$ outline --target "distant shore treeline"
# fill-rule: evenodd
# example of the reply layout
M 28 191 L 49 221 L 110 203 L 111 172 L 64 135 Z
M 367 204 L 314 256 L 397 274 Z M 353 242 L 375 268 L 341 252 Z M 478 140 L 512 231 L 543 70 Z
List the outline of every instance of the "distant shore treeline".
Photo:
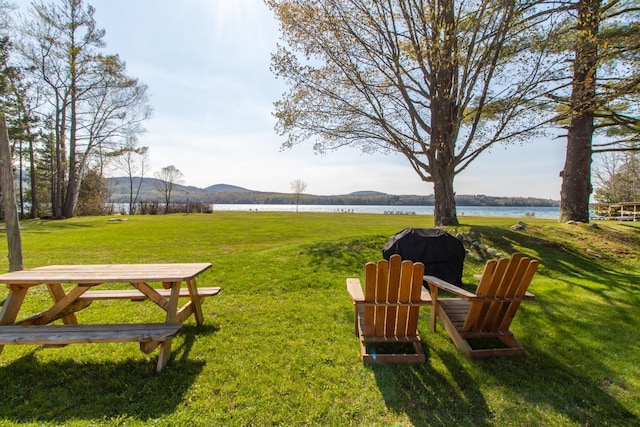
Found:
M 196 203 L 227 204 L 295 204 L 294 194 L 288 193 L 260 192 L 223 184 L 217 184 L 204 189 L 196 187 L 176 185 L 172 191 L 171 202 L 176 203 L 184 203 L 188 201 Z M 435 202 L 434 195 L 421 196 L 417 195 L 394 195 L 369 191 L 363 191 L 344 195 L 321 196 L 306 194 L 301 194 L 299 203 L 309 205 L 379 205 L 402 206 L 433 206 Z M 511 206 L 552 207 L 559 206 L 559 202 L 554 200 L 528 197 L 506 197 L 479 195 L 456 195 L 456 204 L 460 206 Z M 111 195 L 111 200 L 116 203 L 127 203 L 129 199 L 129 178 L 108 178 Z M 158 186 L 160 182 L 153 178 L 144 178 L 138 197 L 138 202 L 164 201 Z
M 303 194 L 298 202 L 302 205 L 377 205 L 400 206 L 433 206 L 435 202 L 434 196 L 373 194 L 369 195 L 347 195 L 319 196 Z M 221 192 L 215 194 L 212 199 L 204 200 L 211 203 L 224 204 L 295 204 L 295 199 L 292 194 L 251 192 L 251 193 Z M 549 200 L 530 198 L 502 197 L 493 197 L 481 195 L 462 195 L 456 197 L 456 205 L 461 206 L 519 206 L 542 207 L 559 206 L 559 203 Z

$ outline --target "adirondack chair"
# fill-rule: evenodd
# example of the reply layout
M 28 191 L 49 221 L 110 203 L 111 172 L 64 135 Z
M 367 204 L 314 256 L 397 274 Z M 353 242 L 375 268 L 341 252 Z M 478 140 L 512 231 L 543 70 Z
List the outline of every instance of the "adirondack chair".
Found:
M 359 278 L 347 278 L 347 289 L 354 303 L 354 315 L 355 333 L 360 337 L 361 353 L 364 363 L 379 364 L 414 363 L 425 363 L 425 355 L 417 328 L 418 317 L 420 306 L 431 304 L 431 299 L 426 289 L 422 287 L 424 266 L 421 262 L 403 261 L 399 255 L 392 255 L 390 259 L 367 263 L 365 267 L 365 286 L 364 293 Z M 383 343 L 392 343 L 393 350 L 400 346 L 411 348 L 411 343 L 414 352 L 403 351 L 398 353 L 381 352 L 379 346 Z
M 527 258 L 515 252 L 510 259 L 490 260 L 486 264 L 482 275 L 476 277 L 479 283 L 475 294 L 464 290 L 432 276 L 425 276 L 433 300 L 431 314 L 431 329 L 436 331 L 436 316 L 440 318 L 441 322 L 456 346 L 470 358 L 507 357 L 521 357 L 525 355 L 525 349 L 509 330 L 512 320 L 522 301 L 533 301 L 536 296 L 526 291 L 538 267 L 538 261 Z M 496 348 L 483 348 L 482 342 L 488 338 L 498 338 L 502 343 Z M 457 295 L 460 298 L 439 298 L 438 289 Z M 471 342 L 478 345 L 472 347 Z

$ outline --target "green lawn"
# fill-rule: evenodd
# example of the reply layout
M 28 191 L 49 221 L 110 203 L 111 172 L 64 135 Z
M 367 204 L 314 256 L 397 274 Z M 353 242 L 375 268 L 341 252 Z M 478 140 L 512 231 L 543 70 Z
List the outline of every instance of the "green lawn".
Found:
M 205 326 L 197 328 L 192 317 L 173 343 L 172 360 L 160 374 L 154 373 L 157 351 L 147 356 L 134 344 L 79 344 L 56 349 L 33 346 L 6 346 L 0 357 L 0 425 L 150 426 L 277 425 L 385 426 L 464 425 L 564 426 L 639 425 L 640 417 L 640 223 L 598 222 L 599 228 L 561 224 L 554 220 L 527 218 L 524 232 L 509 228 L 519 219 L 462 217 L 463 225 L 449 230 L 452 234 L 473 232 L 485 244 L 507 254 L 518 250 L 542 262 L 530 289 L 538 302 L 523 304 L 511 328 L 529 352 L 525 359 L 471 361 L 457 351 L 441 326 L 435 334 L 428 327 L 429 307 L 421 311 L 419 326 L 428 361 L 422 366 L 364 366 L 360 359 L 358 340 L 353 333 L 353 308 L 345 287 L 345 277 L 362 277 L 365 262 L 381 259 L 381 250 L 389 236 L 406 227 L 431 227 L 432 217 L 392 215 L 216 212 L 198 215 L 140 216 L 121 222 L 109 222 L 107 217 L 76 218 L 63 221 L 23 221 L 24 267 L 68 263 L 211 262 L 214 266 L 199 278 L 200 286 L 222 286 L 222 294 L 204 301 Z M 150 302 L 98 301 L 77 314 L 80 322 L 162 321 L 161 311 Z M 50 299 L 44 288 L 29 294 L 23 313 L 39 311 Z M 463 281 L 471 286 L 473 274 L 481 273 L 483 263 L 467 256 Z M 0 271 L 6 271 L 9 263 L 3 256 Z M 6 255 L 6 240 L 3 236 L 0 246 Z M 8 291 L 1 288 L 0 303 Z

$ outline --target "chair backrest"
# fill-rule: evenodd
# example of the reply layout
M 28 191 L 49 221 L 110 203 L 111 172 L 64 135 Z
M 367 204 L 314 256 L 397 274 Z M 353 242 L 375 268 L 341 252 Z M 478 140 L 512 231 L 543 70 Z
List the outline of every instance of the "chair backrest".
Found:
M 510 259 L 504 258 L 497 261 L 491 259 L 486 264 L 476 292 L 476 296 L 487 299 L 472 302 L 468 315 L 462 330 L 466 332 L 473 331 L 508 331 L 510 325 L 538 267 L 538 261 L 525 257 L 518 253 L 514 253 Z M 511 302 L 506 298 L 515 298 Z
M 410 337 L 417 335 L 417 326 L 419 306 L 411 306 L 410 303 L 416 303 L 420 301 L 424 271 L 424 265 L 419 262 L 415 263 L 408 260 L 403 261 L 399 255 L 392 255 L 389 260 L 382 260 L 376 263 L 370 262 L 365 265 L 365 303 L 375 303 L 371 305 L 365 305 L 364 328 L 364 335 L 382 337 Z

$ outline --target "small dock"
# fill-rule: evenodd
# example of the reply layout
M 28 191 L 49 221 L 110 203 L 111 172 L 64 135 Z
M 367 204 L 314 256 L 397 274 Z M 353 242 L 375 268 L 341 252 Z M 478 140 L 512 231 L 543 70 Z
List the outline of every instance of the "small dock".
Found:
M 603 220 L 632 221 L 640 221 L 640 202 L 621 202 L 623 203 L 600 204 L 595 204 L 595 218 Z

